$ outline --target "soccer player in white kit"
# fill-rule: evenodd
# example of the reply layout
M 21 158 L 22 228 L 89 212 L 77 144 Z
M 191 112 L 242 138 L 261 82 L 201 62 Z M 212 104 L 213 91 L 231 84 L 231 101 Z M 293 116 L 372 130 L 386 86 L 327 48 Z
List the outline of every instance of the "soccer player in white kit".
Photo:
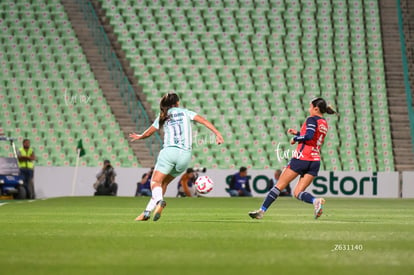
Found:
M 138 221 L 145 221 L 149 219 L 152 212 L 155 208 L 153 221 L 157 221 L 161 217 L 161 213 L 166 205 L 163 196 L 169 183 L 186 170 L 191 160 L 192 140 L 192 132 L 191 121 L 193 120 L 202 124 L 213 132 L 216 136 L 216 143 L 220 144 L 224 142 L 222 135 L 211 123 L 201 116 L 192 111 L 179 107 L 179 96 L 173 92 L 162 96 L 160 103 L 160 113 L 151 126 L 142 134 L 131 133 L 129 136 L 132 141 L 148 138 L 163 126 L 164 133 L 164 141 L 163 148 L 160 152 L 156 163 L 151 181 L 152 196 L 144 212 L 139 215 L 135 220 Z

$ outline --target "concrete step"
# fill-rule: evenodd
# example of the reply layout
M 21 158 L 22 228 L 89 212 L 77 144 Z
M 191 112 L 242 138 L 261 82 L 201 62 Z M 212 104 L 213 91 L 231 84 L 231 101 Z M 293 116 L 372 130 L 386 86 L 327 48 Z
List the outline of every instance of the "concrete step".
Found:
M 399 122 L 408 121 L 408 116 L 405 114 L 390 114 L 390 118 L 391 122 Z
M 395 164 L 395 169 L 398 171 L 414 171 L 414 165 L 408 164 Z
M 389 109 L 390 113 L 393 114 L 405 115 L 406 116 L 408 115 L 408 111 L 407 108 L 403 108 L 406 106 L 403 105 L 401 106 L 390 106 Z

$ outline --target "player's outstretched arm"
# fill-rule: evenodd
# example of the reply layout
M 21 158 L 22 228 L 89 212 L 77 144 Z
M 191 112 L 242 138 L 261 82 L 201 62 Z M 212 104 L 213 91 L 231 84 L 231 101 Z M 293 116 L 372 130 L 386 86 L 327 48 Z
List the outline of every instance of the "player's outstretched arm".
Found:
M 221 134 L 215 127 L 215 126 L 203 117 L 199 115 L 197 115 L 194 117 L 194 121 L 198 122 L 198 123 L 202 124 L 207 128 L 213 132 L 216 136 L 216 142 L 217 144 L 221 144 L 224 143 L 224 140 Z
M 154 134 L 157 130 L 154 126 L 150 126 L 147 130 L 146 129 L 142 135 L 134 133 L 129 134 L 129 137 L 132 139 L 129 141 L 133 142 L 133 141 L 147 138 Z

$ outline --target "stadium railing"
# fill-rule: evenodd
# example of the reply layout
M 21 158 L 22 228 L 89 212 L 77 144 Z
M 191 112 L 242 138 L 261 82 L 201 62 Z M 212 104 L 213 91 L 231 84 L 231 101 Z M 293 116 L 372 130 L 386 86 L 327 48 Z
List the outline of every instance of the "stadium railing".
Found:
M 105 31 L 100 23 L 95 11 L 90 1 L 81 0 L 77 0 L 77 2 L 81 7 L 84 17 L 88 21 L 88 26 L 92 31 L 93 38 L 95 43 L 98 47 L 107 65 L 111 75 L 112 80 L 115 82 L 123 99 L 123 103 L 127 105 L 128 112 L 132 115 L 138 132 L 142 132 L 149 127 L 151 123 L 147 113 L 142 104 L 137 98 L 135 92 L 126 75 L 121 65 L 119 60 L 111 47 L 111 44 Z M 152 156 L 156 157 L 161 148 L 161 139 L 158 132 L 146 140 L 146 144 Z
M 408 112 L 410 124 L 411 136 L 411 138 L 413 146 L 413 152 L 414 150 L 414 114 L 412 96 L 409 78 L 408 64 L 407 59 L 406 53 L 405 38 L 403 27 L 403 19 L 401 7 L 401 1 L 397 0 L 398 21 L 401 47 L 403 67 L 404 81 L 406 97 Z

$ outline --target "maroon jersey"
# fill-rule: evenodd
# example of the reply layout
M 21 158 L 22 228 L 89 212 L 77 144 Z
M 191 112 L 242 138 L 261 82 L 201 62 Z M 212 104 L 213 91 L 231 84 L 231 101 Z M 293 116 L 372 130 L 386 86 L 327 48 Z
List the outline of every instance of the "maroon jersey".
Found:
M 295 151 L 294 158 L 302 160 L 311 161 L 320 161 L 320 149 L 322 145 L 327 134 L 328 129 L 328 125 L 325 119 L 321 117 L 318 116 L 308 117 L 305 122 L 302 126 L 300 131 L 296 137 L 293 139 L 299 143 Z

